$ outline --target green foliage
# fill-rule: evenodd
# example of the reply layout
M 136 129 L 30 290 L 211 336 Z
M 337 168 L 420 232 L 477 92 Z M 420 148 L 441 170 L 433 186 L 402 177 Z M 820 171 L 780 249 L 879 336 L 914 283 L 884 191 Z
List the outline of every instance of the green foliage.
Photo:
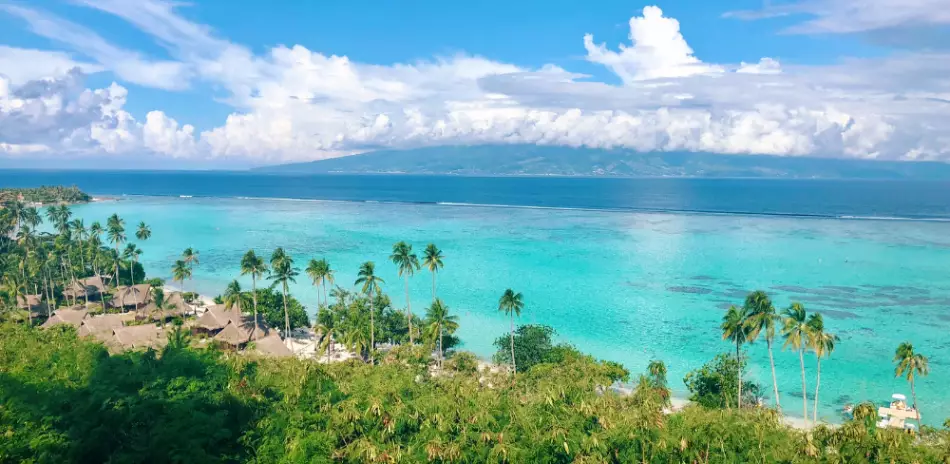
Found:
M 16 201 L 20 195 L 23 202 L 32 203 L 85 203 L 91 201 L 92 197 L 78 189 L 76 186 L 67 187 L 59 186 L 43 186 L 36 188 L 0 188 L 0 202 Z
M 457 352 L 447 359 L 445 368 L 456 372 L 470 374 L 475 373 L 478 367 L 478 357 L 473 353 L 465 351 Z
M 282 293 L 278 290 L 273 288 L 265 287 L 257 290 L 258 311 L 265 322 L 272 327 L 277 328 L 283 331 L 284 325 L 284 310 Z M 287 299 L 287 307 L 290 319 L 290 325 L 291 329 L 310 326 L 310 322 L 304 306 L 292 296 L 288 294 Z
M 694 407 L 666 416 L 649 371 L 629 397 L 596 390 L 611 381 L 613 367 L 565 348 L 556 355 L 558 362 L 540 363 L 520 376 L 517 384 L 488 387 L 479 381 L 480 375 L 458 368 L 454 376 L 425 376 L 419 366 L 405 360 L 419 346 L 395 352 L 379 365 L 353 362 L 325 365 L 298 359 L 256 359 L 188 347 L 186 331 L 178 331 L 163 351 L 109 355 L 100 344 L 78 338 L 71 327 L 44 330 L 0 324 L 0 462 L 194 462 L 305 463 L 426 462 L 596 463 L 765 462 L 811 463 L 830 462 L 946 462 L 946 431 L 919 440 L 901 431 L 876 429 L 856 420 L 835 429 L 820 427 L 809 434 L 783 426 L 774 410 L 728 410 Z
M 690 400 L 702 406 L 710 408 L 726 408 L 736 406 L 736 400 L 738 392 L 738 374 L 739 368 L 745 369 L 746 359 L 742 357 L 741 364 L 733 355 L 725 354 L 719 354 L 711 361 L 705 364 L 701 368 L 688 372 L 683 380 L 690 393 Z M 755 403 L 759 396 L 760 386 L 746 380 L 743 384 L 743 404 L 747 406 Z

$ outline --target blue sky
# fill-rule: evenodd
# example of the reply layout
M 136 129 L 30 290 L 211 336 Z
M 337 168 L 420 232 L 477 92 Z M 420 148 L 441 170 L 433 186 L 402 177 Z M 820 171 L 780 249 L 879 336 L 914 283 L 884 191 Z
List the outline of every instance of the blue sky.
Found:
M 948 159 L 950 143 L 946 135 L 950 83 L 945 76 L 950 63 L 940 42 L 950 17 L 938 0 L 816 0 L 703 2 L 694 0 L 662 2 L 490 1 L 469 2 L 291 1 L 275 2 L 206 0 L 180 4 L 157 0 L 0 0 L 0 77 L 0 144 L 0 155 L 21 163 L 115 158 L 119 162 L 172 159 L 182 166 L 243 166 L 348 155 L 380 147 L 399 148 L 444 144 L 529 143 L 636 149 L 642 151 L 687 150 L 742 154 L 769 154 L 901 159 Z M 41 92 L 27 92 L 35 82 L 46 82 Z

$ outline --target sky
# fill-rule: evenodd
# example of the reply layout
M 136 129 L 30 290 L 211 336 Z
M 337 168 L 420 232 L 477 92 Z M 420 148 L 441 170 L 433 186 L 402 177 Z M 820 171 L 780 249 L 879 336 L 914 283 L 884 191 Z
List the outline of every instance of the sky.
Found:
M 535 0 L 454 2 L 419 0 L 392 2 L 357 0 L 293 1 L 39 0 L 0 0 L 0 166 L 191 168 L 236 168 L 331 158 L 385 148 L 514 143 L 653 151 L 695 151 L 743 155 L 759 154 L 872 159 L 950 161 L 950 0 L 680 0 L 663 2 Z

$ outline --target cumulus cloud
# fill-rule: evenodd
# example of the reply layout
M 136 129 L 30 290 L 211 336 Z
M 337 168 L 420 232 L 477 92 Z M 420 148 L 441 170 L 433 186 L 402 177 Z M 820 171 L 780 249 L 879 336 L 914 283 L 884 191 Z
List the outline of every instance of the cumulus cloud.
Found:
M 257 163 L 333 157 L 380 147 L 402 148 L 442 144 L 521 143 L 653 150 L 685 150 L 733 153 L 927 159 L 950 159 L 949 123 L 946 117 L 950 95 L 950 60 L 941 55 L 906 54 L 820 66 L 790 65 L 766 56 L 753 63 L 709 63 L 696 56 L 675 19 L 666 17 L 659 7 L 648 7 L 629 20 L 629 43 L 615 51 L 594 41 L 593 36 L 577 37 L 589 61 L 604 66 L 619 77 L 623 85 L 609 85 L 552 65 L 528 68 L 465 54 L 392 65 L 366 64 L 299 46 L 277 46 L 261 54 L 217 36 L 210 29 L 180 17 L 171 3 L 162 1 L 74 0 L 126 20 L 154 38 L 181 69 L 172 73 L 180 81 L 203 81 L 226 93 L 221 100 L 235 108 L 221 125 L 200 132 L 155 110 L 139 122 L 123 109 L 128 93 L 119 85 L 97 90 L 81 89 L 77 71 L 67 80 L 37 80 L 20 84 L 0 80 L 0 117 L 17 123 L 8 130 L 0 118 L 0 143 L 75 151 L 92 150 L 118 154 L 143 152 L 196 159 L 226 158 Z M 100 59 L 90 52 L 97 63 L 119 74 L 117 60 Z

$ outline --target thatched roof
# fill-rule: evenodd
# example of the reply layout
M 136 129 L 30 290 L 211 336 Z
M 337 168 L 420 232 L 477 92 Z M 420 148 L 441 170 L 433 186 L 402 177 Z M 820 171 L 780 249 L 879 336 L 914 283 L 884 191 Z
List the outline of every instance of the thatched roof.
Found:
M 285 345 L 283 340 L 274 332 L 270 335 L 262 338 L 254 342 L 254 351 L 265 356 L 284 357 L 293 356 L 293 352 Z
M 134 326 L 114 328 L 112 333 L 115 344 L 127 349 L 158 348 L 163 346 L 167 343 L 167 339 L 163 330 L 155 325 L 149 324 Z
M 151 285 L 147 284 L 140 284 L 132 286 L 120 286 L 116 288 L 115 294 L 112 300 L 112 306 L 117 307 L 122 305 L 127 306 L 139 306 L 147 304 L 151 299 Z
M 60 309 L 55 311 L 51 317 L 41 325 L 46 328 L 59 324 L 67 324 L 72 325 L 77 328 L 81 326 L 83 321 L 87 315 L 87 311 L 84 309 Z
M 88 317 L 83 320 L 78 333 L 82 336 L 93 336 L 102 341 L 107 342 L 111 339 L 113 330 L 124 326 L 125 322 L 129 322 L 134 320 L 134 313 L 123 313 L 121 314 L 108 314 Z
M 17 298 L 17 303 L 19 307 L 27 308 L 27 304 L 31 310 L 32 309 L 42 306 L 41 295 L 37 294 L 32 295 L 19 295 Z
M 80 297 L 97 295 L 105 291 L 105 285 L 101 276 L 94 276 L 83 279 L 75 280 L 68 285 L 67 288 L 63 290 L 63 295 L 69 297 Z
M 254 329 L 253 316 L 242 316 L 239 318 L 232 318 L 227 324 L 214 338 L 214 340 L 227 343 L 233 346 L 240 346 L 252 340 L 252 333 L 254 341 L 268 336 L 274 332 L 261 320 L 259 320 L 256 332 Z
M 225 328 L 232 319 L 240 321 L 243 316 L 237 308 L 226 309 L 223 304 L 210 306 L 200 318 L 196 321 L 196 327 L 202 328 L 210 331 L 219 330 Z

